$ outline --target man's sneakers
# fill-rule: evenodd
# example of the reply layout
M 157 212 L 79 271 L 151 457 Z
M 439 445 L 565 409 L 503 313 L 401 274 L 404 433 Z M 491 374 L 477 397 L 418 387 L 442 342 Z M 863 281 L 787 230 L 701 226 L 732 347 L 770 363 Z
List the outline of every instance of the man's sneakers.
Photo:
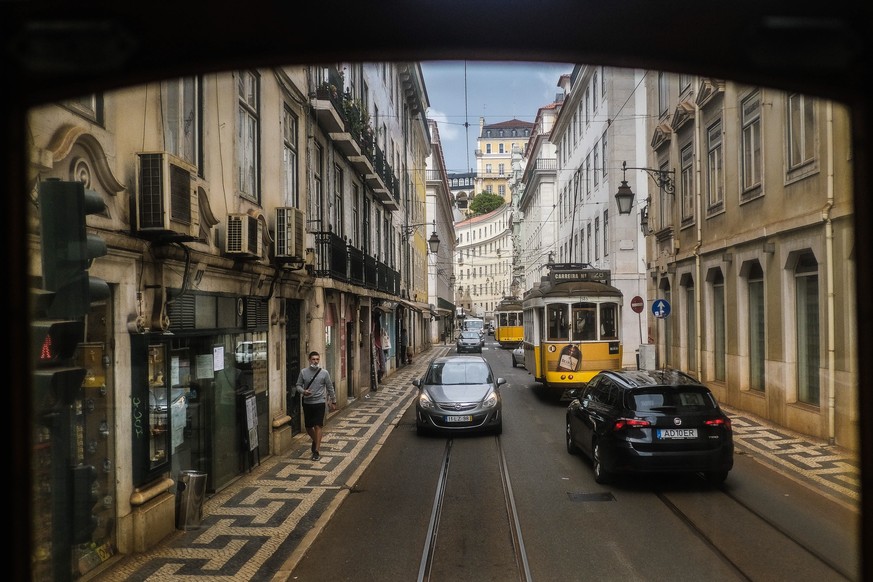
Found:
M 320 454 L 316 451 L 314 452 L 313 453 L 311 459 L 312 461 L 316 461 L 320 460 Z

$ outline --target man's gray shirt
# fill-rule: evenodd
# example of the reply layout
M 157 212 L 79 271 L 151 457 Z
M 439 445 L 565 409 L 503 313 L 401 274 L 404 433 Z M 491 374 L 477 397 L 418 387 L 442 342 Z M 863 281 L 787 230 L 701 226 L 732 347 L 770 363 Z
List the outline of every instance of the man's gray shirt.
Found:
M 326 370 L 319 368 L 314 370 L 308 366 L 300 371 L 296 384 L 296 389 L 297 393 L 302 395 L 313 376 L 317 373 L 317 375 L 309 387 L 311 393 L 309 397 L 304 397 L 303 402 L 309 404 L 336 402 L 336 396 L 335 389 L 329 374 Z

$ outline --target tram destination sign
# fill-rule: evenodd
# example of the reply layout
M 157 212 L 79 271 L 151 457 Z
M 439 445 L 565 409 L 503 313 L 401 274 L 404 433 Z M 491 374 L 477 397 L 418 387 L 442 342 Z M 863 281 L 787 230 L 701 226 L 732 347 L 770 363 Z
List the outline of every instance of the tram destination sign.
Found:
M 587 263 L 557 263 L 552 266 L 549 273 L 549 277 L 552 283 L 575 282 L 595 282 L 610 285 L 610 271 L 608 270 L 591 268 Z

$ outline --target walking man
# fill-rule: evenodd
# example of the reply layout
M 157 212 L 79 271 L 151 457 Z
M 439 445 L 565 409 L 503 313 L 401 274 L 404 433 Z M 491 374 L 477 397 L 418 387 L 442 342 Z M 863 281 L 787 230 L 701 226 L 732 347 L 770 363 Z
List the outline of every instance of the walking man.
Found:
M 316 351 L 311 351 L 309 355 L 309 367 L 301 370 L 296 383 L 296 391 L 303 396 L 302 408 L 306 430 L 312 441 L 312 461 L 320 460 L 320 447 L 326 410 L 328 406 L 331 411 L 336 410 L 336 393 L 329 372 L 320 367 L 320 354 Z

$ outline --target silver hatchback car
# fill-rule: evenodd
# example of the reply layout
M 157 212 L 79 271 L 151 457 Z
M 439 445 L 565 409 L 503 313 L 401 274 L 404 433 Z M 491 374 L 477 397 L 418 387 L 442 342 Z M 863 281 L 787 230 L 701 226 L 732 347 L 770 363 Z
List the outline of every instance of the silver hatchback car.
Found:
M 500 435 L 502 431 L 502 399 L 499 387 L 507 382 L 503 377 L 495 378 L 488 362 L 482 356 L 447 356 L 435 359 L 429 366 L 423 377 L 412 381 L 419 391 L 416 401 L 416 428 L 419 435 L 435 432 L 489 432 Z

